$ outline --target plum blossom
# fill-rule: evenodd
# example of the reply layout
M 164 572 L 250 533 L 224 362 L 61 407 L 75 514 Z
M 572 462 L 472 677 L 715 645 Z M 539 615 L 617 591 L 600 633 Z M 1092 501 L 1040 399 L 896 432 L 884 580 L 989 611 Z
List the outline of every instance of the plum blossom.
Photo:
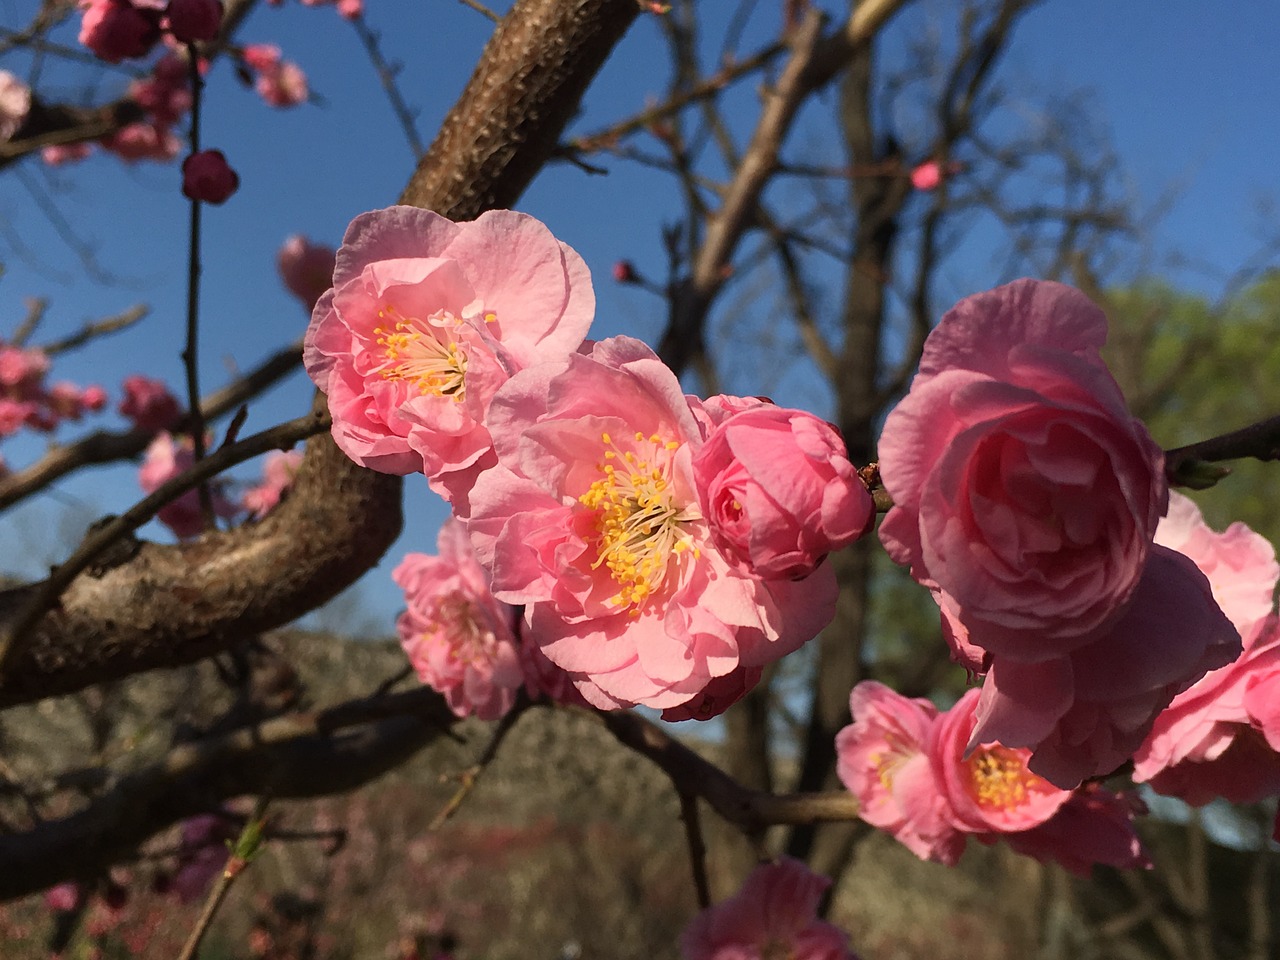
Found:
M 822 896 L 831 883 L 829 879 L 812 872 L 800 861 L 785 857 L 775 862 L 757 866 L 747 878 L 738 894 L 699 913 L 680 936 L 680 947 L 683 960 L 772 960 L 783 957 L 793 960 L 857 960 L 849 947 L 847 934 L 819 918 L 817 913 Z
M 155 63 L 149 76 L 132 82 L 128 90 L 129 96 L 143 108 L 156 128 L 167 129 L 178 122 L 190 109 L 192 102 L 187 66 L 177 55 L 170 53 L 162 57 Z
M 124 59 L 144 57 L 161 37 L 160 11 L 143 5 L 136 5 L 128 0 L 81 0 L 80 8 L 84 11 L 78 40 L 102 59 L 111 63 L 117 63 Z
M 474 557 L 463 524 L 452 518 L 443 525 L 438 536 L 438 557 L 409 553 L 393 572 L 393 580 L 404 590 L 407 608 L 396 624 L 403 648 L 421 681 L 441 693 L 454 713 L 460 717 L 475 716 L 483 720 L 495 720 L 510 710 L 525 680 L 515 628 L 516 612 L 491 594 L 486 573 Z
M 223 204 L 239 187 L 239 176 L 229 165 L 223 153 L 218 150 L 203 150 L 187 156 L 182 165 L 182 193 L 190 199 L 216 205 Z
M 191 468 L 194 457 L 188 437 L 176 442 L 167 431 L 160 431 L 148 446 L 138 477 L 140 487 L 149 494 L 171 479 Z M 185 539 L 198 536 L 205 528 L 198 490 L 193 488 L 160 509 L 156 518 L 168 527 L 180 538 Z M 210 484 L 214 512 L 217 517 L 230 518 L 237 514 L 238 508 L 225 497 L 222 483 L 215 481 Z
M 166 10 L 168 27 L 174 38 L 183 43 L 190 43 L 210 41 L 217 37 L 222 22 L 223 12 L 223 5 L 220 0 L 169 0 Z
M 1198 806 L 1220 796 L 1234 803 L 1251 803 L 1280 793 L 1280 697 L 1280 626 L 1272 613 L 1272 596 L 1280 575 L 1274 548 L 1267 540 L 1237 521 L 1220 534 L 1207 526 L 1193 500 L 1172 493 L 1169 513 L 1156 532 L 1156 542 L 1177 550 L 1194 561 L 1209 580 L 1215 599 L 1243 637 L 1243 652 L 1236 661 L 1211 672 L 1177 696 L 1156 719 L 1151 731 L 1135 755 L 1134 780 L 1149 783 L 1157 792 L 1178 797 Z
M 128 162 L 147 160 L 159 162 L 170 162 L 181 152 L 181 144 L 176 135 L 165 125 L 152 122 L 137 122 L 126 125 L 100 141 L 103 148 Z
M 831 425 L 806 412 L 761 404 L 734 414 L 718 424 L 692 462 L 702 509 L 724 554 L 737 560 L 752 574 L 768 579 L 794 578 L 809 575 L 827 554 L 850 544 L 868 530 L 875 518 L 874 502 L 849 460 L 839 432 Z
M 55 167 L 79 161 L 86 158 L 92 153 L 93 145 L 85 142 L 70 144 L 59 144 L 46 146 L 41 149 L 41 159 L 46 165 Z
M 692 465 L 711 417 L 696 398 L 685 398 L 673 373 L 641 342 L 619 336 L 518 372 L 494 394 L 486 421 L 500 464 L 481 473 L 471 494 L 470 533 L 481 563 L 492 572 L 494 594 L 509 604 L 525 604 L 526 629 L 550 660 L 569 672 L 582 695 L 595 706 L 608 709 L 641 704 L 663 710 L 681 709 L 706 718 L 720 712 L 744 691 L 755 670 L 799 648 L 832 619 L 836 586 L 828 564 L 801 580 L 763 581 L 742 571 L 720 552 L 700 507 Z
M 0 70 L 0 141 L 10 141 L 25 121 L 31 106 L 31 92 L 28 86 L 8 70 Z
M 1193 563 L 1151 541 L 1168 499 L 1161 451 L 1134 417 L 1098 352 L 1106 336 L 1106 317 L 1078 291 L 1055 283 L 1024 280 L 966 299 L 950 311 L 930 336 L 909 393 L 887 419 L 880 444 L 880 474 L 895 503 L 879 529 L 885 547 L 937 599 L 952 652 L 971 670 L 987 674 L 973 740 L 1034 749 L 1031 769 L 1063 788 L 1116 768 L 1138 747 L 1156 714 L 1182 689 L 1238 653 L 1238 639 Z
M 280 276 L 286 288 L 311 311 L 316 303 L 332 283 L 336 253 L 331 246 L 314 243 L 302 235 L 293 235 L 284 242 L 277 255 L 277 265 Z
M 136 374 L 126 377 L 122 383 L 122 398 L 118 408 L 119 413 L 130 420 L 139 428 L 151 431 L 163 430 L 174 426 L 182 414 L 182 406 L 163 381 Z
M 292 484 L 303 459 L 303 451 L 271 451 L 264 459 L 262 483 L 245 491 L 241 499 L 241 506 L 259 520 L 277 506 L 284 493 Z
M 485 418 L 492 396 L 511 374 L 541 359 L 563 357 L 579 346 L 593 317 L 594 297 L 588 271 L 580 257 L 534 218 L 510 211 L 489 211 L 473 222 L 455 223 L 422 209 L 400 206 L 361 215 L 350 224 L 337 258 L 332 288 L 317 303 L 305 338 L 304 361 L 311 379 L 327 394 L 336 444 L 357 463 L 388 473 L 424 472 L 436 490 L 452 501 L 456 514 L 466 516 L 466 495 L 480 472 L 496 462 Z
M 980 691 L 970 690 L 949 711 L 939 712 L 929 701 L 906 698 L 873 681 L 861 682 L 850 695 L 854 723 L 837 734 L 838 774 L 860 803 L 862 819 L 892 835 L 922 859 L 956 864 L 970 836 L 987 845 L 1003 840 L 1022 854 L 1057 863 L 1085 875 L 1095 863 L 1127 868 L 1150 865 L 1133 828 L 1134 807 L 1128 799 L 1092 786 L 1080 791 L 1060 789 L 1028 769 L 1031 751 L 988 741 L 969 749 Z

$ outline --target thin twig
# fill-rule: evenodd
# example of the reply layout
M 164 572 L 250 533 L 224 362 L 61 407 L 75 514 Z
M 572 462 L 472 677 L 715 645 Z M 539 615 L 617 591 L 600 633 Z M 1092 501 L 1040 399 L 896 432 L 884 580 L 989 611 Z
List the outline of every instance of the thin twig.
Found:
M 22 347 L 35 331 L 46 315 L 48 304 L 48 299 L 40 297 L 27 298 L 27 314 L 11 338 L 10 343 L 14 346 Z
M 497 13 L 475 0 L 459 0 L 462 4 L 483 15 L 495 23 L 500 22 L 501 18 Z
M 302 417 L 277 425 L 220 450 L 163 484 L 124 513 L 103 524 L 91 533 L 68 559 L 52 571 L 49 578 L 42 582 L 7 634 L 0 635 L 0 682 L 8 665 L 16 657 L 27 634 L 54 604 L 68 585 L 111 546 L 150 520 L 166 505 L 190 489 L 205 482 L 230 467 L 274 449 L 286 449 L 299 441 L 330 429 L 331 419 L 327 412 L 313 412 Z
M 500 720 L 483 752 L 476 762 L 458 775 L 460 785 L 454 794 L 427 826 L 427 832 L 434 832 L 458 812 L 462 804 L 475 788 L 481 774 L 495 758 L 502 743 L 531 703 L 522 695 L 513 706 Z
M 77 332 L 59 340 L 41 346 L 40 349 L 47 355 L 51 356 L 78 348 L 100 336 L 121 331 L 137 323 L 149 313 L 149 307 L 139 304 L 119 314 L 96 321 L 88 322 Z
M 679 795 L 681 807 L 681 818 L 684 823 L 698 905 L 702 910 L 711 906 L 711 896 L 706 866 L 706 849 L 701 832 L 700 821 L 696 797 L 682 791 Z
M 1268 461 L 1280 459 L 1280 416 L 1276 416 L 1234 431 L 1181 447 L 1166 451 L 1166 474 L 1173 485 L 1188 485 L 1188 471 L 1193 470 L 1196 463 L 1218 463 L 1224 461 L 1247 458 Z
M 190 215 L 186 325 L 186 341 L 182 356 L 186 376 L 189 416 L 189 431 L 192 441 L 193 457 L 197 464 L 204 459 L 206 450 L 205 424 L 200 406 L 198 359 L 198 325 L 199 287 L 201 271 L 200 249 L 202 201 L 194 194 L 190 198 Z M 200 153 L 201 110 L 204 81 L 199 68 L 199 55 L 193 44 L 188 47 L 188 73 L 192 91 L 190 141 L 192 157 Z M 216 523 L 212 492 L 206 483 L 201 483 L 198 489 L 199 500 L 205 528 L 211 528 Z
M 254 810 L 242 831 L 226 864 L 211 890 L 198 920 L 177 960 L 192 960 L 215 915 L 225 898 L 232 884 L 257 854 L 264 824 L 263 816 L 269 799 L 264 796 L 258 798 Z
M 396 82 L 396 70 L 383 58 L 379 44 L 379 37 L 367 24 L 361 14 L 350 20 L 364 47 L 381 85 L 386 93 L 393 111 L 403 131 L 415 158 L 420 159 L 425 151 L 415 125 L 415 115 L 404 99 Z M 476 7 L 496 21 L 497 15 L 476 4 Z M 462 0 L 470 5 L 469 0 Z

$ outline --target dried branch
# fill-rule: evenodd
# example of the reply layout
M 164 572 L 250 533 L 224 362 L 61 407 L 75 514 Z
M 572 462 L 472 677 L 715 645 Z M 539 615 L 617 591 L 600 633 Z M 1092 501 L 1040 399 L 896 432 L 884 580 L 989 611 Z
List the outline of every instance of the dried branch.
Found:
M 64 338 L 43 345 L 39 347 L 45 354 L 51 356 L 79 348 L 101 336 L 122 331 L 132 326 L 147 316 L 149 309 L 146 305 L 139 304 L 119 314 L 87 323 L 79 331 Z

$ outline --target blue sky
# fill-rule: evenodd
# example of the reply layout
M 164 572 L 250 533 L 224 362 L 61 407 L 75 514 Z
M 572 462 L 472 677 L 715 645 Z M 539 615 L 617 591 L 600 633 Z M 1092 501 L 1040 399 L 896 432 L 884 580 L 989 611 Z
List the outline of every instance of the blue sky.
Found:
M 1024 18 L 1001 70 L 1012 124 L 1044 94 L 1083 90 L 1116 145 L 1126 189 L 1146 209 L 1174 196 L 1169 212 L 1152 228 L 1150 269 L 1211 296 L 1274 226 L 1272 203 L 1280 198 L 1280 76 L 1273 51 L 1280 34 L 1280 4 L 1257 1 L 1225 6 L 1173 0 L 1156 5 L 1086 0 L 1050 0 Z M 310 9 L 289 0 L 281 7 L 257 9 L 241 33 L 243 42 L 276 42 L 305 69 L 321 102 L 288 111 L 271 110 L 236 82 L 228 63 L 216 66 L 209 78 L 204 144 L 223 149 L 242 176 L 242 190 L 224 206 L 207 211 L 203 303 L 202 378 L 210 390 L 301 333 L 307 317 L 276 280 L 273 255 L 286 235 L 297 232 L 335 243 L 352 215 L 393 202 L 412 169 L 412 157 L 354 33 L 330 8 Z M 56 377 L 104 384 L 115 396 L 124 375 L 143 371 L 181 385 L 186 213 L 175 167 L 124 164 L 100 156 L 78 166 L 49 172 L 34 161 L 0 177 L 0 262 L 0 331 L 13 330 L 25 312 L 24 297 L 45 296 L 51 305 L 39 341 L 139 302 L 151 304 L 152 316 L 140 326 L 56 365 Z M 623 256 L 662 277 L 661 223 L 681 210 L 664 176 L 606 159 L 609 177 L 591 177 L 566 164 L 546 170 L 520 204 L 583 254 L 596 278 L 599 336 L 625 332 L 652 340 L 660 330 L 661 303 L 639 291 L 612 284 L 608 269 Z M 464 83 L 489 31 L 489 22 L 454 0 L 369 1 L 369 21 L 383 33 L 387 57 L 401 62 L 400 84 L 419 115 L 419 133 L 426 141 Z M 68 501 L 82 503 L 88 517 L 125 508 L 138 494 L 131 466 L 70 478 L 7 521 L 4 568 L 30 574 L 58 556 L 40 550 Z M 655 25 L 644 19 L 623 42 L 589 96 L 575 130 L 584 132 L 637 109 L 666 86 L 668 72 Z M 406 549 L 434 551 L 434 535 L 446 512 L 419 478 L 410 478 L 406 494 L 406 535 L 360 590 L 372 621 L 388 631 L 400 599 L 387 574 Z M 43 96 L 93 100 L 121 91 L 126 81 L 116 70 L 46 70 Z M 23 181 L 49 197 L 118 283 L 104 285 L 86 276 L 77 256 L 59 239 Z M 948 267 L 948 283 L 958 295 L 995 284 L 994 252 L 977 241 Z M 252 405 L 248 431 L 304 412 L 310 385 L 299 377 Z M 918 31 L 945 29 L 952 4 L 923 0 L 896 21 L 886 43 L 894 50 Z M 0 23 L 15 28 L 29 21 L 35 0 L 0 0 Z M 14 439 L 0 450 L 17 465 L 38 454 L 41 444 Z M 766 38 L 777 3 L 760 3 L 762 25 L 745 46 Z M 24 76 L 31 62 L 18 53 L 0 65 Z M 749 84 L 740 95 L 745 123 L 754 95 Z M 37 257 L 25 259 L 7 237 L 17 236 Z M 830 110 L 830 94 L 815 109 Z

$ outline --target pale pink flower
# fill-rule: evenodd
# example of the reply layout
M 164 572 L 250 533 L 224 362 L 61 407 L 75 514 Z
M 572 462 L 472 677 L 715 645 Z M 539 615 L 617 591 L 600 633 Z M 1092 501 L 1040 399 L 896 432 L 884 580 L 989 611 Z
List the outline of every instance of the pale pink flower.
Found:
M 169 0 L 167 8 L 167 19 L 169 30 L 178 41 L 185 43 L 209 41 L 217 37 L 223 17 L 223 6 L 220 0 Z
M 31 92 L 28 86 L 8 70 L 0 70 L 0 141 L 8 141 L 14 136 L 25 121 L 31 106 Z
M 119 413 L 133 422 L 138 427 L 152 432 L 173 426 L 182 414 L 182 406 L 163 381 L 136 374 L 125 378 L 121 386 L 123 395 L 118 408 Z
M 847 934 L 817 917 L 819 904 L 831 880 L 812 872 L 800 861 L 785 857 L 773 863 L 756 866 L 736 895 L 699 913 L 681 935 L 680 948 L 683 960 L 857 960 L 849 947 Z
M 88 157 L 92 153 L 93 144 L 86 142 L 50 145 L 41 149 L 41 158 L 44 163 L 50 166 L 61 166 L 68 163 L 77 162 Z
M 1219 796 L 1236 803 L 1250 803 L 1280 792 L 1280 720 L 1270 696 L 1280 682 L 1280 629 L 1271 614 L 1273 594 L 1280 572 L 1272 545 L 1241 522 L 1218 534 L 1206 525 L 1193 501 L 1174 493 L 1168 515 L 1157 530 L 1156 541 L 1176 549 L 1193 560 L 1208 578 L 1216 600 L 1243 636 L 1243 652 L 1236 661 L 1211 672 L 1176 697 L 1160 715 L 1135 756 L 1134 780 L 1149 783 L 1157 791 L 1199 805 Z
M 762 581 L 739 570 L 720 553 L 698 503 L 691 462 L 703 442 L 702 422 L 692 411 L 700 402 L 683 396 L 677 378 L 643 343 L 620 336 L 519 372 L 498 390 L 489 407 L 487 422 L 500 464 L 482 473 L 471 493 L 470 531 L 480 560 L 493 574 L 494 594 L 509 603 L 526 605 L 526 625 L 549 659 L 571 673 L 585 699 L 604 709 L 641 704 L 666 711 L 700 701 L 708 685 L 740 668 L 758 668 L 796 650 L 832 619 L 836 586 L 828 564 L 799 581 Z
M 239 187 L 239 175 L 230 167 L 222 151 L 212 149 L 199 151 L 186 157 L 182 165 L 182 194 L 190 199 L 216 205 L 223 204 Z
M 397 621 L 397 630 L 403 647 L 420 680 L 442 694 L 455 714 L 463 718 L 473 715 L 483 720 L 495 720 L 509 710 L 525 680 L 515 632 L 515 610 L 492 597 L 485 572 L 474 557 L 463 524 L 452 518 L 442 526 L 438 539 L 439 556 L 409 553 L 391 575 L 405 593 L 407 608 Z
M 177 157 L 181 149 L 181 143 L 168 127 L 148 122 L 139 122 L 126 125 L 100 141 L 103 148 L 128 162 L 147 160 L 167 163 Z
M 284 242 L 277 255 L 277 267 L 285 287 L 311 310 L 333 281 L 336 251 L 328 245 L 314 243 L 304 236 L 294 234 Z
M 853 724 L 837 732 L 837 775 L 859 802 L 859 818 L 888 833 L 922 859 L 954 864 L 964 849 L 965 837 L 955 824 L 926 747 L 939 712 L 929 700 L 907 698 L 875 681 L 862 681 L 852 691 L 850 701 Z
M 578 347 L 590 324 L 595 304 L 589 273 L 581 258 L 532 217 L 509 211 L 490 211 L 472 222 L 454 223 L 429 211 L 402 206 L 361 215 L 351 223 L 337 256 L 333 288 L 318 301 L 305 339 L 304 360 L 309 375 L 328 396 L 335 442 L 351 458 L 364 466 L 390 473 L 423 472 L 464 517 L 466 496 L 477 475 L 495 461 L 485 419 L 490 399 L 511 373 L 544 358 L 563 357 Z
M 141 488 L 149 494 L 171 479 L 191 468 L 194 458 L 188 437 L 177 443 L 168 432 L 162 431 L 156 435 L 146 450 L 138 477 Z M 205 528 L 198 490 L 193 488 L 160 509 L 156 518 L 168 527 L 180 538 L 184 539 L 200 535 Z M 210 484 L 215 515 L 225 518 L 235 516 L 239 509 L 226 498 L 222 491 L 224 484 L 218 480 Z
M 848 545 L 866 532 L 875 519 L 874 502 L 849 460 L 840 434 L 832 425 L 807 412 L 760 404 L 730 417 L 716 427 L 694 459 L 693 466 L 702 511 L 724 553 L 753 574 L 768 579 L 805 577 L 831 552 Z
M 268 69 L 260 71 L 255 84 L 255 89 L 259 95 L 268 105 L 281 108 L 294 106 L 305 102 L 309 96 L 309 91 L 306 75 L 298 65 L 290 61 L 281 61 Z
M 272 451 L 264 458 L 262 483 L 245 491 L 241 499 L 241 506 L 257 518 L 261 518 L 277 506 L 284 492 L 292 485 L 303 458 L 303 451 Z
M 894 502 L 879 531 L 888 553 L 936 596 L 952 651 L 968 668 L 987 674 L 973 741 L 1033 748 L 1032 769 L 1062 788 L 1110 771 L 1136 750 L 1155 715 L 1180 690 L 1235 655 L 1237 641 L 1198 570 L 1170 550 L 1152 546 L 1153 531 L 1168 502 L 1162 452 L 1128 411 L 1122 393 L 1097 353 L 1106 336 L 1106 317 L 1079 292 L 1055 283 L 1024 280 L 966 299 L 951 310 L 928 338 L 912 389 L 887 420 L 879 448 L 881 477 Z
M 117 63 L 124 59 L 144 57 L 161 37 L 159 10 L 148 9 L 125 0 L 80 0 L 80 7 L 84 12 L 78 40 L 106 62 Z

